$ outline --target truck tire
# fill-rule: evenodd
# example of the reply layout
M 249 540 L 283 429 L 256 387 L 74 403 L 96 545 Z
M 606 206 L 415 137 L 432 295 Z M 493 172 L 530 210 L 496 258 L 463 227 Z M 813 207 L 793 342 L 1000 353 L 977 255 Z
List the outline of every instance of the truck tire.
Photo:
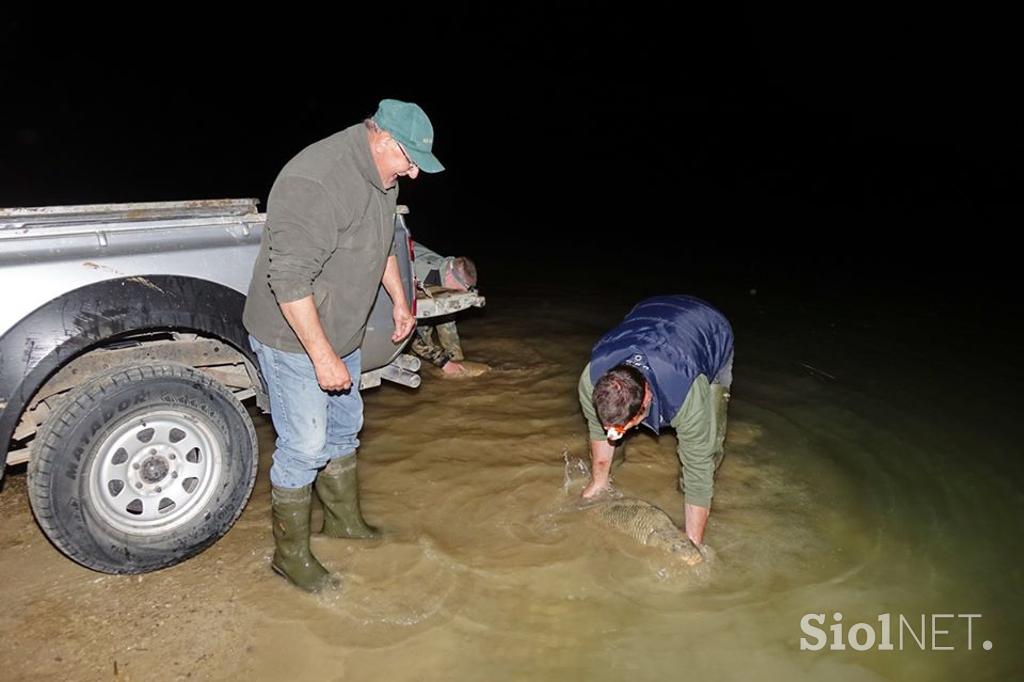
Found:
M 28 487 L 32 509 L 45 534 L 58 549 L 85 567 L 110 574 L 143 573 L 176 564 L 206 549 L 229 530 L 247 502 L 254 484 L 258 455 L 255 432 L 247 411 L 228 389 L 206 374 L 186 366 L 169 364 L 126 367 L 98 376 L 71 391 L 38 431 L 28 469 Z

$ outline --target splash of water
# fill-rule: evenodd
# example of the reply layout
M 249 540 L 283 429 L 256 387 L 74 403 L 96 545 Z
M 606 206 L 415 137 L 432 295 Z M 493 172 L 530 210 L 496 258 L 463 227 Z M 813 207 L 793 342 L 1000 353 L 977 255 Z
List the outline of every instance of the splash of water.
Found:
M 583 459 L 573 456 L 568 447 L 564 447 L 562 453 L 564 464 L 564 472 L 562 489 L 564 494 L 569 495 L 569 489 L 577 479 L 581 477 L 589 479 L 590 475 L 589 467 Z

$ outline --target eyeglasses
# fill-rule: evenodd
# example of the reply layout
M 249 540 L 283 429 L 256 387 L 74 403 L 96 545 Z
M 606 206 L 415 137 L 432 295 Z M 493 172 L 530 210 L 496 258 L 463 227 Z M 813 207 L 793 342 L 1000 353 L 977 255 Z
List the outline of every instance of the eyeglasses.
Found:
M 392 138 L 392 140 L 402 153 L 405 159 L 409 165 L 409 170 L 416 168 L 418 169 L 418 165 L 412 161 L 402 145 L 396 139 Z

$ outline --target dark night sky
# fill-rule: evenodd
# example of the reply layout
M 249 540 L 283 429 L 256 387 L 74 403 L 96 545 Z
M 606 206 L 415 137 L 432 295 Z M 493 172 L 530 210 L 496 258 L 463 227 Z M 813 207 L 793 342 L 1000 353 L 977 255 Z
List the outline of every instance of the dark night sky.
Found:
M 763 279 L 853 287 L 861 282 L 1004 293 L 1016 279 L 1016 253 L 1008 247 L 1021 215 L 1020 51 L 1009 16 L 850 5 L 841 9 L 760 7 L 726 13 L 649 4 L 634 10 L 596 10 L 577 3 L 570 9 L 504 8 L 403 12 L 397 7 L 339 11 L 335 20 L 314 13 L 217 19 L 185 12 L 144 20 L 85 13 L 0 18 L 0 77 L 5 100 L 0 137 L 0 206 L 253 196 L 264 200 L 277 171 L 300 148 L 370 114 L 382 96 L 418 101 L 435 121 L 437 154 L 451 170 L 402 187 L 417 237 L 443 252 L 471 252 L 493 268 L 550 250 L 553 263 L 577 256 L 664 268 L 687 268 L 754 286 Z

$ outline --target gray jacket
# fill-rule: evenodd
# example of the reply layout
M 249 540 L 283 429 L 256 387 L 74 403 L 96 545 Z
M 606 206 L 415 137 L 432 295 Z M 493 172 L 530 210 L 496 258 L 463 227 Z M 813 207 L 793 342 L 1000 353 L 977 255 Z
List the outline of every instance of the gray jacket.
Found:
M 287 163 L 274 182 L 268 201 L 267 220 L 242 319 L 249 332 L 262 343 L 289 352 L 305 352 L 283 315 L 278 304 L 300 300 L 312 294 L 325 332 L 338 356 L 346 355 L 361 345 L 368 316 L 373 305 L 393 243 L 398 184 L 385 190 L 371 156 L 366 127 L 361 122 L 307 147 Z

